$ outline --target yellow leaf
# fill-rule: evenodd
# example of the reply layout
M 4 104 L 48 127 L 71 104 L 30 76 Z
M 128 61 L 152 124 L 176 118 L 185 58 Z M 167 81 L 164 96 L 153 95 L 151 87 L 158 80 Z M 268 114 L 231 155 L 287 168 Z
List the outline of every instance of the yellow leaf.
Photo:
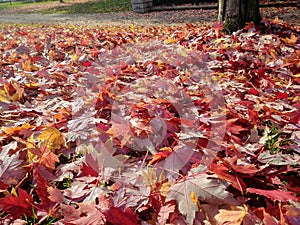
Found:
M 10 192 L 11 196 L 19 197 L 18 196 L 18 195 L 15 188 L 13 187 L 12 186 L 11 193 Z
M 164 64 L 163 61 L 159 60 L 157 60 L 157 66 L 161 68 L 162 68 Z
M 162 196 L 166 196 L 169 191 L 170 187 L 171 187 L 171 183 L 170 183 L 167 181 L 166 181 L 162 183 L 161 182 L 160 189 L 159 191 Z
M 35 147 L 34 138 L 34 134 L 31 134 L 31 135 L 28 139 L 26 143 L 26 147 L 27 149 L 31 149 Z
M 45 146 L 50 150 L 52 151 L 60 149 L 65 144 L 65 140 L 62 134 L 58 129 L 51 127 L 46 127 L 46 128 L 37 138 L 37 140 L 41 141 L 38 147 Z
M 34 141 L 34 134 L 32 134 L 28 139 L 26 143 L 27 153 L 27 162 L 33 162 L 36 158 L 37 160 L 37 155 L 31 152 L 31 150 L 35 148 L 36 147 Z
M 196 203 L 197 204 L 199 200 L 198 199 L 197 195 L 192 191 L 190 194 L 190 195 L 192 202 Z
M 219 38 L 215 40 L 215 43 L 220 43 L 224 41 L 226 39 L 222 38 Z
M 38 69 L 38 67 L 32 64 L 31 60 L 29 59 L 25 61 L 22 63 L 22 68 L 26 71 L 32 72 L 33 71 L 37 71 Z
M 145 182 L 147 186 L 148 186 L 153 190 L 155 188 L 157 180 L 156 170 L 155 170 L 152 168 L 148 168 L 148 172 L 142 171 L 142 175 Z
M 30 89 L 34 89 L 32 90 L 37 89 L 39 88 L 39 85 L 36 83 L 29 83 L 24 85 L 26 86 L 26 87 Z
M 177 40 L 173 38 L 170 38 L 163 41 L 165 42 L 163 43 L 168 44 L 177 43 Z
M 289 37 L 291 38 L 285 38 L 284 41 L 288 44 L 292 45 L 296 44 L 297 40 L 297 37 L 293 34 Z
M 218 223 L 219 224 L 223 224 L 238 225 L 242 224 L 244 218 L 247 213 L 248 209 L 247 206 L 243 206 L 245 207 L 234 207 L 233 210 L 226 210 L 222 209 L 218 211 L 220 212 L 215 216 L 215 218 Z
M 79 58 L 80 56 L 76 54 L 74 54 L 71 58 L 73 62 L 76 62 Z
M 3 89 L 0 89 L 0 102 L 15 102 L 21 99 L 23 95 L 24 91 L 24 89 L 20 87 L 17 83 L 13 82 L 10 83 L 6 82 L 5 81 Z
M 27 152 L 27 162 L 31 163 L 35 161 L 36 159 L 37 161 L 38 156 L 33 153 L 28 149 Z
M 224 45 L 223 43 L 222 49 L 227 49 L 231 46 L 227 43 L 225 43 Z
M 241 46 L 242 43 L 234 43 L 230 46 L 233 48 L 237 48 L 237 47 Z

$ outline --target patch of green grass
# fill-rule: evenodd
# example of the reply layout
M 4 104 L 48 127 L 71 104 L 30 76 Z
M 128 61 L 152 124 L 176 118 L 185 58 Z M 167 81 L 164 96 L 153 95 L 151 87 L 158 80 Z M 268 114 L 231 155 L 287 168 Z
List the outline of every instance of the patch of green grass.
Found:
M 264 129 L 266 140 L 265 146 L 270 152 L 274 153 L 283 152 L 283 151 L 286 153 L 293 149 L 290 149 L 289 146 L 295 143 L 290 139 L 289 135 L 282 133 L 279 128 L 275 124 L 270 121 L 267 121 L 266 124 L 265 131 Z
M 86 13 L 103 13 L 116 12 L 127 11 L 131 10 L 131 1 L 129 0 L 97 0 L 99 1 L 94 1 L 86 3 L 83 3 L 71 5 L 64 5 L 57 7 L 55 7 L 50 10 L 40 11 L 42 13 L 49 13 L 65 14 Z
M 38 2 L 28 1 L 12 1 L 11 4 L 8 0 L 7 2 L 0 2 L 0 10 L 15 8 L 17 8 L 27 6 L 31 6 L 39 4 L 46 4 L 50 2 L 40 2 L 36 3 Z
M 26 217 L 28 216 L 24 215 L 25 222 L 26 220 L 26 225 L 33 225 L 37 224 L 44 225 L 50 225 L 57 221 L 58 221 L 59 218 L 55 217 L 56 216 L 49 215 L 41 222 L 39 222 L 39 219 L 35 212 L 33 206 L 32 209 L 32 217 Z
M 38 9 L 38 5 L 43 4 L 47 4 L 58 0 L 51 0 L 39 2 L 36 2 L 28 0 L 20 1 L 9 3 L 11 2 L 0 2 L 0 11 L 7 9 L 20 8 L 26 6 L 37 6 L 35 13 L 37 12 L 47 14 L 56 13 L 56 14 L 91 13 L 105 13 L 114 12 L 127 11 L 131 10 L 131 0 L 92 0 L 88 2 L 75 4 L 71 4 L 73 1 L 64 0 L 65 4 L 60 4 L 49 9 Z M 31 13 L 26 11 L 23 13 Z

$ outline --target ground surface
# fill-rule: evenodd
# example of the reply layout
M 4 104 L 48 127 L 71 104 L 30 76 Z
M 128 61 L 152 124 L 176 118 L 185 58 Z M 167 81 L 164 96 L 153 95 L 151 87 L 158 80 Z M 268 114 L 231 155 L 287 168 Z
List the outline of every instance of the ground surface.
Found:
M 252 224 L 275 224 L 296 225 L 300 218 L 300 170 L 299 166 L 300 156 L 300 62 L 300 35 L 299 20 L 299 9 L 291 8 L 261 8 L 261 15 L 270 19 L 255 27 L 249 24 L 242 30 L 232 35 L 222 34 L 222 24 L 209 22 L 216 20 L 217 10 L 200 10 L 156 12 L 140 15 L 130 11 L 110 14 L 28 14 L 33 9 L 0 12 L 0 64 L 0 224 L 116 224 L 128 225 L 151 224 Z
M 138 14 L 131 11 L 114 13 L 77 14 L 46 14 L 34 13 L 37 11 L 49 9 L 56 7 L 61 3 L 55 2 L 51 2 L 47 4 L 36 5 L 34 9 L 32 6 L 20 8 L 1 10 L 0 23 L 20 24 L 18 23 L 29 24 L 33 23 L 38 24 L 73 24 L 96 25 L 113 25 L 136 24 L 148 25 L 167 24 L 176 24 L 202 22 L 211 22 L 216 20 L 217 10 L 191 10 L 169 11 L 154 12 L 143 14 Z M 277 16 L 285 21 L 288 21 L 292 24 L 300 24 L 300 10 L 294 7 L 287 7 L 285 8 L 265 8 L 261 9 L 262 16 L 273 19 Z M 79 2 L 90 1 L 88 0 L 74 0 L 72 4 Z M 72 3 L 63 3 L 67 5 Z

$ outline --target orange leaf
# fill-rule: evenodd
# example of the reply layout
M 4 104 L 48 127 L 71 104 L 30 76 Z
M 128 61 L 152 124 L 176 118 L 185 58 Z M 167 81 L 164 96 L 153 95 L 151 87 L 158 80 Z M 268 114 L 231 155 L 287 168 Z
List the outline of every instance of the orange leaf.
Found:
M 291 34 L 290 38 L 285 38 L 284 40 L 286 44 L 291 45 L 295 45 L 297 41 L 297 37 L 293 34 Z
M 29 123 L 25 123 L 25 124 L 20 125 L 22 126 L 8 127 L 4 127 L 3 126 L 2 131 L 8 135 L 13 135 L 17 133 L 23 129 L 27 130 L 31 128 L 31 125 Z
M 44 147 L 42 147 L 41 150 L 42 154 L 39 160 L 39 164 L 41 164 L 45 166 L 47 168 L 51 170 L 54 170 L 55 168 L 55 163 L 60 161 L 57 155 L 49 150 L 48 148 Z

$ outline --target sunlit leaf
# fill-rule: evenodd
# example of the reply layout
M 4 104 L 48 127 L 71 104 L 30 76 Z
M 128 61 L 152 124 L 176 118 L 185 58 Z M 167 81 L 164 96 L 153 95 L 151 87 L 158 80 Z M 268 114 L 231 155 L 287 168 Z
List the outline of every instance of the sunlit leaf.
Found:
M 64 137 L 61 132 L 57 129 L 52 127 L 46 127 L 46 128 L 39 136 L 38 134 L 37 140 L 40 141 L 40 146 L 46 146 L 49 150 L 54 151 L 59 149 L 64 146 L 65 141 Z
M 199 174 L 199 175 L 191 177 L 186 178 L 182 180 L 171 186 L 168 194 L 167 195 L 167 200 L 177 200 L 179 211 L 187 217 L 187 221 L 191 224 L 193 223 L 195 217 L 195 213 L 199 210 L 198 205 L 194 202 L 197 197 L 201 201 L 216 205 L 229 204 L 237 204 L 237 202 L 232 195 L 226 190 L 227 184 L 220 180 L 209 176 L 205 174 Z
M 245 206 L 243 207 L 233 207 L 233 209 L 231 210 L 226 210 L 222 209 L 218 211 L 220 212 L 215 216 L 215 218 L 219 224 L 227 224 L 238 225 L 242 224 L 243 220 L 247 213 L 248 208 Z
M 1 88 L 0 86 L 0 102 L 15 102 L 21 99 L 23 95 L 24 91 L 24 89 L 19 85 L 15 82 L 10 82 L 12 83 L 5 82 L 3 87 Z

